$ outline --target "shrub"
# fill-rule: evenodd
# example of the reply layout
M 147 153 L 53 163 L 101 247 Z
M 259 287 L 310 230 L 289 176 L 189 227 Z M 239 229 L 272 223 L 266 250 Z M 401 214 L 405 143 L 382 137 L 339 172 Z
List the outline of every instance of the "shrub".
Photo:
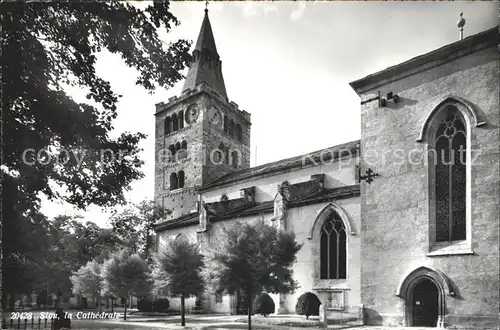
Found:
M 254 305 L 254 310 L 255 314 L 260 314 L 264 316 L 264 317 L 275 312 L 275 305 L 273 300 L 267 293 L 263 293 L 261 294 L 255 298 Z
M 295 312 L 299 315 L 305 315 L 307 320 L 310 315 L 319 315 L 319 306 L 321 305 L 321 301 L 319 299 L 315 294 L 310 292 L 307 292 L 299 297 L 295 308 Z
M 153 304 L 153 311 L 156 312 L 165 312 L 168 310 L 169 306 L 169 300 L 165 298 L 164 298 L 156 300 Z
M 137 305 L 137 309 L 141 312 L 152 312 L 153 310 L 153 302 L 148 300 L 149 299 L 143 299 L 139 301 Z

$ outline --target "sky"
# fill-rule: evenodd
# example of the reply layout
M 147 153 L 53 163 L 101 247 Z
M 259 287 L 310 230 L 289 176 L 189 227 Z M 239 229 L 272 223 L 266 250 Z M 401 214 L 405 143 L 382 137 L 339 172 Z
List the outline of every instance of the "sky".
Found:
M 353 81 L 459 40 L 459 31 L 456 24 L 462 11 L 465 19 L 464 38 L 498 25 L 499 3 L 478 1 L 438 2 L 419 1 L 381 2 L 329 1 L 233 1 L 227 2 L 217 1 L 208 3 L 209 15 L 218 51 L 222 61 L 222 70 L 229 99 L 251 114 L 251 167 L 306 153 L 360 138 L 360 99 L 348 84 Z M 142 142 L 145 178 L 134 183 L 125 198 L 134 203 L 154 197 L 154 144 L 155 104 L 168 101 L 169 96 L 180 96 L 183 80 L 170 90 L 160 89 L 151 95 L 135 84 L 137 72 L 127 66 L 118 56 L 104 52 L 98 55 L 96 70 L 101 77 L 108 80 L 116 93 L 123 95 L 118 105 L 118 117 L 115 121 L 112 136 L 117 136 L 125 131 L 146 133 L 148 137 Z M 191 40 L 194 48 L 204 14 L 205 3 L 201 1 L 171 2 L 171 12 L 182 22 L 170 32 L 159 31 L 160 36 L 165 43 L 181 38 Z M 101 226 L 107 226 L 108 213 L 99 207 L 90 207 L 85 211 L 77 210 L 66 204 L 42 199 L 42 212 L 50 218 L 60 214 L 81 214 L 85 220 L 92 221 Z M 85 91 L 69 87 L 67 91 L 77 102 L 86 102 Z M 138 8 L 146 6 L 145 2 L 137 3 Z

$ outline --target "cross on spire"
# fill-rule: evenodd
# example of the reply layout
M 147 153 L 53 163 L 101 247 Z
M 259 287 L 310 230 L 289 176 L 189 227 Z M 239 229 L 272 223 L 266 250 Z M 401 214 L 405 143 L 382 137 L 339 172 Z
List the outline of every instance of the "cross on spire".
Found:
M 208 0 L 205 2 L 205 11 L 207 14 L 208 10 L 208 4 L 209 4 Z

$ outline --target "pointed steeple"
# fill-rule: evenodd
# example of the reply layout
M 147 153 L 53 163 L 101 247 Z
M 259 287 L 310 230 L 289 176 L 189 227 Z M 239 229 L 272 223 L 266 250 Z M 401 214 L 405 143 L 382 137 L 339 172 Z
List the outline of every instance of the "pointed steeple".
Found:
M 195 88 L 199 84 L 204 82 L 225 97 L 227 97 L 224 81 L 221 68 L 221 62 L 217 51 L 214 37 L 208 15 L 208 10 L 205 8 L 205 14 L 195 48 L 193 52 L 193 59 L 188 72 L 182 92 Z

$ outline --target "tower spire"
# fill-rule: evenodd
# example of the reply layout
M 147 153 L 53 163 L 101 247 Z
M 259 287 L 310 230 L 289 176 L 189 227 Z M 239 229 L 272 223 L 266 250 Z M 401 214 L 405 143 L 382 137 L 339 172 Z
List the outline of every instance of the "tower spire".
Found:
M 224 96 L 227 97 L 224 81 L 221 68 L 221 63 L 219 55 L 217 51 L 216 45 L 211 26 L 208 14 L 208 1 L 206 1 L 205 6 L 206 6 L 203 20 L 193 54 L 192 59 L 184 85 L 183 92 L 194 88 L 201 83 L 204 82 L 212 88 Z

